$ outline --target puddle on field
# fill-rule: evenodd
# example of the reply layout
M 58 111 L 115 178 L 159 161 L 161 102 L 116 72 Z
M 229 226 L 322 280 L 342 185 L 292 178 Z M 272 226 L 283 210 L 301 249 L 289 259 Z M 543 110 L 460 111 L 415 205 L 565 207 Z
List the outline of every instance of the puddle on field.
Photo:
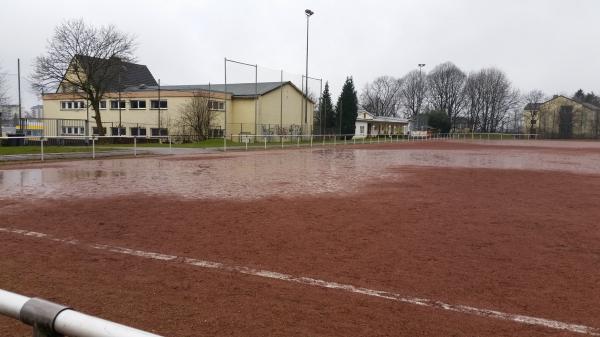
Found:
M 100 197 L 130 194 L 156 194 L 177 195 L 188 198 L 226 198 L 249 199 L 274 195 L 292 197 L 296 195 L 357 191 L 362 186 L 375 182 L 402 178 L 393 168 L 403 166 L 461 167 L 565 171 L 588 174 L 600 174 L 600 155 L 594 154 L 589 155 L 540 153 L 516 148 L 515 150 L 432 150 L 412 149 L 390 150 L 360 149 L 328 149 L 257 153 L 238 153 L 216 160 L 175 160 L 186 157 L 171 157 L 65 162 L 62 167 L 0 170 L 0 199 L 25 198 L 33 199 L 38 198 Z

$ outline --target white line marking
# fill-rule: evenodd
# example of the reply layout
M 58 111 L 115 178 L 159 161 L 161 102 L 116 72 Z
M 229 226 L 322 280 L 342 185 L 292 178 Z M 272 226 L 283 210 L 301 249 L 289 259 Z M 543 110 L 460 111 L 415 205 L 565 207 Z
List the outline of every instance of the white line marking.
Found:
M 508 313 L 487 309 L 481 309 L 469 306 L 450 304 L 429 299 L 413 297 L 406 297 L 396 293 L 371 289 L 306 277 L 300 277 L 282 273 L 240 266 L 228 265 L 217 262 L 144 251 L 102 244 L 88 244 L 72 239 L 60 239 L 48 234 L 24 230 L 0 227 L 0 232 L 9 233 L 49 240 L 72 245 L 78 245 L 100 250 L 161 261 L 182 263 L 198 267 L 238 273 L 323 288 L 333 289 L 410 304 L 483 317 L 514 322 L 595 336 L 600 336 L 600 329 L 583 325 L 567 323 L 559 321 L 529 316 Z

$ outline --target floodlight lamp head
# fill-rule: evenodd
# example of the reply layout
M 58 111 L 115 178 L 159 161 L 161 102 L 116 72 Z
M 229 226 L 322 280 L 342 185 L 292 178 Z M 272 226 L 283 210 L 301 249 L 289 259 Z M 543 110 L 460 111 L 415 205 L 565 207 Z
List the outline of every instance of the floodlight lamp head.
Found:
M 310 17 L 311 16 L 315 13 L 311 10 L 310 9 L 306 9 L 305 12 L 306 15 Z

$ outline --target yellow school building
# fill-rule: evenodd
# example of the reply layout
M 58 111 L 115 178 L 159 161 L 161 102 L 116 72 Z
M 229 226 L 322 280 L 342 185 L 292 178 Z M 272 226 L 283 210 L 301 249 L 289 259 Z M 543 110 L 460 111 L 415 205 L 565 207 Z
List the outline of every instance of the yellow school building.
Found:
M 305 97 L 301 90 L 291 82 L 273 82 L 185 85 L 159 86 L 145 65 L 127 63 L 122 78 L 122 89 L 105 94 L 99 108 L 106 135 L 148 136 L 177 135 L 181 133 L 179 120 L 183 111 L 192 98 L 199 96 L 206 98 L 213 117 L 210 127 L 210 136 L 215 137 L 238 135 L 297 135 L 310 134 L 312 130 L 315 102 Z M 58 136 L 91 135 L 99 133 L 94 118 L 94 110 L 87 101 L 76 94 L 59 87 L 56 93 L 43 94 L 44 124 L 44 136 Z

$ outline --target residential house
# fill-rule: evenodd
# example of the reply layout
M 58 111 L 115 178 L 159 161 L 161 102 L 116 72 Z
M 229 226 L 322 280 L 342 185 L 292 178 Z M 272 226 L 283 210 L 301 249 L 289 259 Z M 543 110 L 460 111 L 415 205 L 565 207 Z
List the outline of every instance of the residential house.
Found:
M 587 103 L 578 101 L 561 95 L 558 95 L 545 102 L 539 103 L 530 103 L 525 106 L 523 116 L 523 132 L 528 133 L 536 133 L 545 138 L 598 138 L 600 135 L 600 107 Z
M 372 137 L 380 135 L 404 135 L 407 131 L 409 122 L 407 119 L 394 117 L 388 117 L 376 116 L 362 108 L 359 107 L 356 122 L 355 133 L 354 138 L 361 138 Z

